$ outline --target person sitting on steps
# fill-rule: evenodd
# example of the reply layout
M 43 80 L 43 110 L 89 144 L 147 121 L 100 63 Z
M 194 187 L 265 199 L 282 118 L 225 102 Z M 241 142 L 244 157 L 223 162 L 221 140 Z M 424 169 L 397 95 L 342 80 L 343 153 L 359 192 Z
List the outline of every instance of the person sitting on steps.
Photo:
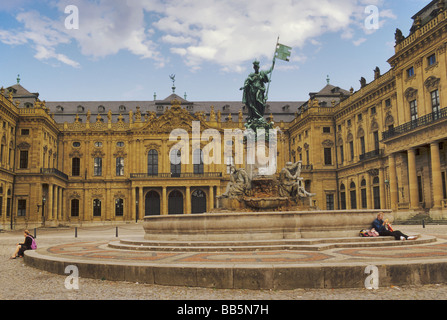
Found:
M 373 221 L 372 226 L 379 234 L 379 236 L 392 236 L 397 240 L 415 240 L 419 237 L 415 236 L 408 236 L 400 231 L 398 230 L 393 230 L 387 218 L 384 221 L 384 214 L 385 213 L 381 212 L 377 215 L 377 218 Z
M 19 243 L 18 242 L 17 247 L 14 253 L 10 258 L 11 259 L 15 259 L 18 257 L 23 257 L 25 251 L 27 250 L 31 250 L 32 248 L 33 237 L 31 235 L 28 230 L 25 230 L 24 233 L 25 238 L 24 243 Z

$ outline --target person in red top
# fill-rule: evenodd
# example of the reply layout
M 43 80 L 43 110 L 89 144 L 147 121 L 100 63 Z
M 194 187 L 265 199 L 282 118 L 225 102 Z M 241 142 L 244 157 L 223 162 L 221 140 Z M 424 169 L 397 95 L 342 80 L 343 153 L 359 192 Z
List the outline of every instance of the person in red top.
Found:
M 24 243 L 19 243 L 18 242 L 17 247 L 14 253 L 10 258 L 11 259 L 15 259 L 18 257 L 23 257 L 24 252 L 27 250 L 31 250 L 31 249 L 33 238 L 30 234 L 28 230 L 25 230 L 24 233 L 25 238 Z

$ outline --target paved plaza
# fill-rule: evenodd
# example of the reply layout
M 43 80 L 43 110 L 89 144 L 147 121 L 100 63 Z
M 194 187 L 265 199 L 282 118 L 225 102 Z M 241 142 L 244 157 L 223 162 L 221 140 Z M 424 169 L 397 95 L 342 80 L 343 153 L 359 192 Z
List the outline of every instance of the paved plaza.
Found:
M 78 290 L 69 290 L 64 286 L 68 275 L 58 275 L 27 266 L 22 259 L 10 260 L 15 244 L 24 240 L 22 230 L 19 231 L 5 231 L 0 234 L 0 248 L 2 277 L 0 279 L 0 299 L 7 300 L 29 299 L 29 293 L 22 288 L 33 288 L 35 299 L 48 300 L 58 299 L 67 300 L 140 300 L 325 300 L 376 300 L 380 299 L 403 300 L 413 299 L 422 300 L 443 300 L 447 298 L 447 284 L 435 283 L 428 285 L 381 286 L 377 291 L 364 288 L 350 289 L 330 289 L 257 290 L 237 289 L 222 289 L 180 286 L 165 286 L 140 283 L 136 281 L 112 281 L 105 279 L 94 279 L 80 278 Z M 71 228 L 58 228 L 36 229 L 39 250 L 44 248 L 47 255 L 94 259 L 99 261 L 114 260 L 133 261 L 147 259 L 161 263 L 178 263 L 196 265 L 236 263 L 267 263 L 296 264 L 322 263 L 350 261 L 351 263 L 360 262 L 365 259 L 373 259 L 380 264 L 391 259 L 401 262 L 418 260 L 422 262 L 447 260 L 447 225 L 409 226 L 395 226 L 408 234 L 420 234 L 422 239 L 431 239 L 436 236 L 437 241 L 404 246 L 353 248 L 337 248 L 319 251 L 286 250 L 278 252 L 265 251 L 232 253 L 186 252 L 144 252 L 113 250 L 106 245 L 121 239 L 143 237 L 144 232 L 141 224 L 124 224 L 116 226 L 106 226 Z

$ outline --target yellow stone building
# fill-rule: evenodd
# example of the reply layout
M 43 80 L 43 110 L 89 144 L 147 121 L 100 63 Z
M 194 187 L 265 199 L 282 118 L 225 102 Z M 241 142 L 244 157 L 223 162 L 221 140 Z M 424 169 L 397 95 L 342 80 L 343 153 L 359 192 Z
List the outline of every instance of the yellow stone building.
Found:
M 223 137 L 226 130 L 243 130 L 247 112 L 241 102 L 191 102 L 174 94 L 162 100 L 131 102 L 47 102 L 22 87 L 19 83 L 2 90 L 0 96 L 0 228 L 11 228 L 139 221 L 146 215 L 190 214 L 208 212 L 216 208 L 218 196 L 224 193 L 229 179 L 229 165 L 235 163 L 235 149 L 231 157 L 224 153 L 225 141 L 220 141 L 220 162 L 209 164 L 193 162 L 199 155 L 189 148 L 188 155 L 170 151 L 176 142 L 169 139 L 173 129 L 182 129 L 192 138 L 194 124 L 200 126 L 201 148 L 206 148 L 208 141 L 207 132 L 217 132 Z M 390 70 L 382 75 L 377 68 L 372 83 L 367 83 L 362 77 L 360 89 L 347 91 L 329 83 L 319 91 L 310 93 L 309 101 L 269 102 L 265 113 L 279 130 L 277 149 L 277 174 L 288 161 L 302 161 L 305 190 L 316 194 L 311 205 L 323 210 L 354 209 L 393 209 L 398 220 L 407 220 L 422 212 L 435 220 L 447 219 L 447 160 L 446 156 L 447 126 L 447 64 L 447 12 L 442 1 L 433 1 L 413 17 L 414 23 L 407 38 L 397 28 L 395 53 L 389 60 Z

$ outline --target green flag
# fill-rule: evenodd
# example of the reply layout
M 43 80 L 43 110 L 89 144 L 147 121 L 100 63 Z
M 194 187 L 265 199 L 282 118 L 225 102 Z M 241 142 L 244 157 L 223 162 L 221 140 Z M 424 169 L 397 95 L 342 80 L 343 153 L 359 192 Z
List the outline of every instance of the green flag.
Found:
M 276 58 L 281 59 L 279 60 L 289 61 L 290 55 L 291 57 L 291 52 L 292 48 L 278 43 L 276 51 Z

